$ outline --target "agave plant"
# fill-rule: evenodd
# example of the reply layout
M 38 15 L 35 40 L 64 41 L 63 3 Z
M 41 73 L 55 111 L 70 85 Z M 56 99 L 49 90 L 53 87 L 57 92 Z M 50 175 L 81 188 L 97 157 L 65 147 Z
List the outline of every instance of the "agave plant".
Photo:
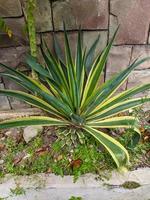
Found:
M 129 116 L 118 116 L 119 113 L 126 111 L 130 109 L 141 105 L 146 102 L 150 101 L 149 97 L 131 99 L 131 97 L 150 88 L 150 84 L 142 85 L 117 94 L 116 91 L 127 79 L 132 70 L 149 58 L 145 58 L 139 61 L 134 61 L 129 67 L 113 77 L 112 79 L 107 81 L 103 84 L 99 86 L 99 80 L 104 68 L 117 31 L 107 46 L 95 59 L 94 56 L 94 52 L 99 39 L 99 37 L 95 40 L 90 49 L 87 52 L 83 47 L 81 30 L 78 33 L 76 57 L 74 62 L 69 43 L 67 32 L 64 27 L 65 53 L 66 59 L 64 61 L 57 38 L 54 36 L 54 43 L 56 55 L 54 56 L 50 51 L 46 45 L 46 43 L 42 46 L 41 51 L 46 65 L 44 66 L 38 63 L 34 57 L 28 55 L 27 63 L 31 68 L 37 72 L 39 76 L 39 80 L 35 80 L 14 69 L 3 64 L 0 64 L 6 71 L 0 74 L 9 78 L 22 86 L 29 91 L 29 93 L 13 90 L 0 89 L 0 95 L 4 95 L 17 98 L 31 105 L 46 111 L 47 115 L 43 116 L 39 116 L 25 117 L 13 120 L 7 120 L 0 122 L 0 129 L 33 125 L 56 126 L 60 131 L 62 135 L 68 137 L 68 133 L 75 137 L 82 139 L 85 135 L 89 134 L 95 138 L 110 154 L 118 167 L 126 166 L 129 162 L 129 156 L 127 150 L 116 140 L 102 131 L 102 128 L 117 128 L 121 127 L 128 128 L 134 128 L 138 133 L 138 121 L 135 117 Z

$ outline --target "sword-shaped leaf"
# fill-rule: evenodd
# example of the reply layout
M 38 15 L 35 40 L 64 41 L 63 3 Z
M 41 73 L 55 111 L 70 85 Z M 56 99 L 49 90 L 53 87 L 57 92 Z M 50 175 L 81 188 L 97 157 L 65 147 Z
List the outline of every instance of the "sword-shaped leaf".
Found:
M 127 151 L 118 141 L 106 134 L 101 131 L 95 129 L 89 126 L 85 126 L 84 129 L 84 130 L 90 134 L 103 145 L 110 154 L 115 162 L 118 168 L 121 168 L 123 166 L 127 166 L 129 163 L 129 156 Z
M 145 58 L 140 60 L 136 62 L 135 62 L 128 67 L 128 68 L 124 70 L 113 78 L 112 80 L 105 83 L 104 86 L 97 91 L 97 94 L 95 94 L 95 98 L 93 95 L 94 102 L 92 102 L 92 104 L 87 106 L 85 109 L 85 115 L 87 115 L 92 112 L 93 114 L 94 109 L 98 110 L 97 109 L 96 107 L 106 101 L 107 101 L 108 98 L 113 95 L 116 90 L 125 82 L 132 71 L 138 66 L 144 62 L 150 59 L 150 58 Z
M 82 102 L 82 105 L 83 107 L 86 102 L 86 99 L 91 95 L 92 95 L 96 88 L 98 81 L 103 70 L 105 66 L 109 52 L 112 46 L 114 40 L 118 30 L 118 28 L 113 36 L 113 37 L 109 43 L 100 56 L 98 56 L 95 62 L 92 67 L 88 76 L 84 91 Z
M 36 125 L 51 126 L 58 126 L 62 127 L 66 125 L 68 125 L 70 124 L 62 120 L 58 120 L 50 117 L 41 116 L 37 116 L 35 117 L 24 117 L 12 120 L 7 120 L 0 122 L 0 129 L 3 129 L 17 127 L 32 126 Z
M 116 105 L 112 106 L 109 108 L 105 110 L 104 111 L 94 115 L 94 114 L 87 118 L 89 120 L 93 120 L 104 119 L 115 115 L 121 112 L 127 111 L 128 110 L 132 108 L 134 108 L 143 104 L 150 101 L 150 98 L 137 98 L 135 99 L 127 100 L 123 102 L 115 104 Z
M 89 51 L 87 53 L 85 61 L 86 72 L 87 74 L 88 75 L 91 69 L 91 67 L 94 61 L 94 56 L 96 48 L 100 38 L 100 35 L 98 35 L 98 36 L 94 42 L 89 49 Z
M 132 88 L 121 93 L 109 99 L 104 103 L 99 105 L 99 106 L 96 107 L 96 110 L 93 110 L 93 114 L 99 113 L 103 111 L 116 104 L 117 103 L 121 102 L 128 99 L 137 94 L 141 92 L 142 92 L 146 91 L 150 89 L 150 84 L 144 84 L 146 85 L 142 85 L 137 87 Z
M 56 110 L 46 102 L 43 100 L 33 95 L 20 91 L 12 90 L 8 90 L 0 89 L 0 96 L 5 95 L 5 96 L 14 97 L 20 100 L 24 101 L 29 104 L 33 106 L 37 107 L 45 111 L 54 115 L 58 116 L 62 115 L 61 113 Z

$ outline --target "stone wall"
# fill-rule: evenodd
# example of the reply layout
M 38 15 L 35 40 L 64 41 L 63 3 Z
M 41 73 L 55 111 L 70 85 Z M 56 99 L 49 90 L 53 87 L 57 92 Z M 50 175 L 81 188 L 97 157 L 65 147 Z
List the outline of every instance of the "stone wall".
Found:
M 41 44 L 42 37 L 46 40 L 50 48 L 52 48 L 52 32 L 55 31 L 63 47 L 62 37 L 63 21 L 65 21 L 71 40 L 73 51 L 75 51 L 75 44 L 78 26 L 82 26 L 84 41 L 84 45 L 88 48 L 97 35 L 100 34 L 100 41 L 96 51 L 105 47 L 119 23 L 120 25 L 119 31 L 107 63 L 104 75 L 105 79 L 109 78 L 114 74 L 127 67 L 135 58 L 140 57 L 150 56 L 150 31 L 149 27 L 150 21 L 150 0 L 57 0 L 50 2 L 50 0 L 37 0 L 38 5 L 35 13 L 36 19 L 37 40 L 38 46 Z M 22 70 L 26 70 L 24 62 L 26 53 L 29 51 L 29 46 L 28 39 L 25 33 L 26 14 L 24 9 L 26 0 L 0 0 L 0 16 L 4 18 L 6 22 L 13 31 L 13 38 L 10 39 L 6 34 L 0 32 L 0 62 Z M 131 75 L 127 82 L 122 86 L 121 91 L 137 84 L 147 83 L 150 82 L 150 62 L 146 62 L 135 70 Z M 22 108 L 26 107 L 25 104 L 15 100 L 4 97 L 0 97 L 0 110 Z M 0 78 L 0 88 L 20 89 L 20 86 L 17 86 L 6 78 Z

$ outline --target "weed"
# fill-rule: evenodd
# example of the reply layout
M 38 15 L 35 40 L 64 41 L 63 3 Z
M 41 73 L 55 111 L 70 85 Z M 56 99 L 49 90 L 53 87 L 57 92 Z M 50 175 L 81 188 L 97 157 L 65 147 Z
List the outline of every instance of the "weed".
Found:
M 12 194 L 16 196 L 23 195 L 26 193 L 23 187 L 21 187 L 18 185 L 17 184 L 16 188 L 12 189 L 10 189 L 11 193 Z

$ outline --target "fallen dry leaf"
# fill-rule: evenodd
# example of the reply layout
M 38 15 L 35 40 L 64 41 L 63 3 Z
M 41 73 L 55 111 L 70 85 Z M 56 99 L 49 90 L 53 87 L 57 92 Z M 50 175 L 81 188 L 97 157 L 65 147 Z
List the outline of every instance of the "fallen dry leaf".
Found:
M 19 155 L 18 155 L 14 158 L 13 163 L 15 165 L 19 164 L 23 159 L 25 156 L 25 152 L 21 152 L 23 153 L 19 153 Z
M 38 155 L 42 155 L 48 152 L 49 152 L 50 147 L 48 146 L 44 146 L 40 148 L 35 151 L 36 154 Z
M 73 160 L 70 165 L 70 167 L 74 169 L 75 168 L 79 168 L 81 165 L 83 161 L 80 159 L 76 159 L 78 160 Z
M 5 145 L 1 143 L 0 144 L 0 151 L 3 151 L 5 147 Z
M 46 173 L 52 173 L 52 169 L 50 168 L 49 168 Z

